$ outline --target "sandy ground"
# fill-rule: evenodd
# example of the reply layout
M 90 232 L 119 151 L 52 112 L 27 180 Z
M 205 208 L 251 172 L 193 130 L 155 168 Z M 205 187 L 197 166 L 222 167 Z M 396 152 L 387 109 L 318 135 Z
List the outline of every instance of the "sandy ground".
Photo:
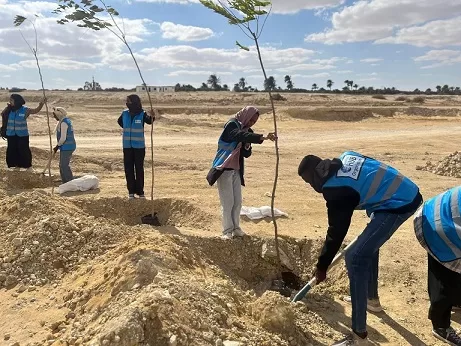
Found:
M 370 96 L 288 95 L 286 102 L 276 102 L 279 117 L 280 175 L 276 198 L 276 207 L 288 213 L 290 217 L 278 220 L 280 234 L 298 238 L 323 239 L 327 226 L 325 202 L 297 176 L 297 165 L 304 155 L 312 154 L 331 159 L 346 150 L 354 150 L 378 159 L 395 167 L 418 184 L 425 200 L 460 183 L 459 179 L 439 176 L 414 169 L 418 165 L 423 165 L 428 161 L 436 161 L 459 149 L 461 97 L 430 97 L 422 106 L 393 101 L 396 96 L 387 96 L 387 100 L 374 100 Z M 246 105 L 253 104 L 268 112 L 268 102 L 263 94 L 204 93 L 178 94 L 154 96 L 157 107 L 163 110 L 163 118 L 155 123 L 155 198 L 176 198 L 188 201 L 206 213 L 215 216 L 198 226 L 177 227 L 182 231 L 205 236 L 217 236 L 220 231 L 219 203 L 216 188 L 208 186 L 205 177 L 215 153 L 217 140 L 223 125 L 232 113 Z M 368 321 L 371 341 L 381 345 L 441 345 L 431 335 L 431 326 L 427 318 L 428 298 L 426 287 L 426 253 L 418 244 L 413 232 L 412 222 L 408 220 L 382 249 L 380 260 L 379 292 L 385 312 L 377 315 L 369 314 Z M 127 196 L 122 163 L 121 134 L 116 121 L 124 107 L 124 94 L 114 93 L 53 92 L 47 97 L 52 105 L 66 107 L 74 124 L 78 149 L 74 161 L 74 175 L 92 173 L 100 177 L 100 190 L 95 194 L 82 195 L 78 198 Z M 244 190 L 244 205 L 257 207 L 270 204 L 268 193 L 272 188 L 275 160 L 273 144 L 254 145 L 252 157 L 246 161 L 246 186 Z M 336 293 L 334 304 L 316 306 L 322 319 L 338 332 L 345 332 L 350 324 L 350 307 L 341 301 L 341 295 Z M 0 293 L 0 336 L 8 330 L 6 320 L 28 324 L 28 311 L 22 311 L 20 317 L 8 304 L 10 293 L 2 289 Z M 30 118 L 31 146 L 43 149 L 48 149 L 45 112 Z M 271 237 L 274 227 L 267 221 L 253 222 L 242 220 L 244 230 L 252 236 Z M 352 240 L 364 227 L 368 219 L 363 212 L 356 212 L 346 241 Z M 272 132 L 272 120 L 269 113 L 265 113 L 254 127 L 256 133 Z M 31 107 L 40 99 L 40 93 L 26 91 L 25 96 Z M 341 122 L 341 113 L 345 108 L 349 114 L 357 114 L 358 120 Z M 309 112 L 316 113 L 316 108 L 322 119 L 312 120 L 302 115 Z M 34 160 L 35 169 L 42 171 L 45 162 L 44 158 Z M 461 328 L 461 314 L 453 314 L 454 327 Z M 146 168 L 146 193 L 150 191 L 150 168 Z M 10 195 L 20 191 L 11 186 L 4 191 Z M 371 116 L 360 111 L 364 108 L 371 109 Z M 392 114 L 384 113 L 382 108 L 392 108 Z M 0 100 L 6 100 L 8 94 L 0 93 Z M 146 166 L 151 155 L 149 149 L 146 154 Z M 54 310 L 50 309 L 42 314 L 53 314 Z M 415 116 L 414 107 L 421 109 Z M 6 142 L 0 142 L 0 148 L 4 148 Z M 337 115 L 333 120 L 329 115 L 333 113 Z M 58 176 L 55 161 L 54 172 Z

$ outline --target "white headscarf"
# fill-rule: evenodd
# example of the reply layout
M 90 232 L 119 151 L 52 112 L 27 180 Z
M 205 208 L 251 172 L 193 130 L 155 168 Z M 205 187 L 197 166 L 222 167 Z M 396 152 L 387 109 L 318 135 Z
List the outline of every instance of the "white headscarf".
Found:
M 63 120 L 67 116 L 67 112 L 64 108 L 60 107 L 53 107 L 53 115 L 55 115 L 59 120 L 56 126 L 55 131 L 56 133 L 59 128 L 60 127 Z

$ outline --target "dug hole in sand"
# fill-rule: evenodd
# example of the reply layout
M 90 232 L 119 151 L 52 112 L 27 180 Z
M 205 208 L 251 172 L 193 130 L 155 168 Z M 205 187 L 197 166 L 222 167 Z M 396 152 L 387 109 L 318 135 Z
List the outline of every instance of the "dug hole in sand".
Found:
M 267 290 L 277 271 L 270 250 L 273 240 L 254 237 L 230 241 L 180 232 L 177 225 L 199 229 L 207 227 L 212 217 L 187 201 L 168 199 L 155 200 L 156 210 L 164 227 L 155 228 L 140 224 L 140 216 L 150 212 L 150 201 L 130 201 L 120 198 L 63 198 L 40 191 L 32 191 L 4 197 L 0 200 L 0 298 L 0 332 L 6 345 L 159 345 L 311 345 L 324 344 L 340 334 L 313 311 L 318 307 L 335 304 L 331 292 L 344 292 L 346 287 L 345 273 L 337 268 L 330 279 L 328 293 L 322 287 L 309 294 L 306 301 L 293 304 L 278 294 Z M 321 242 L 283 237 L 280 243 L 288 265 L 306 281 L 310 276 Z

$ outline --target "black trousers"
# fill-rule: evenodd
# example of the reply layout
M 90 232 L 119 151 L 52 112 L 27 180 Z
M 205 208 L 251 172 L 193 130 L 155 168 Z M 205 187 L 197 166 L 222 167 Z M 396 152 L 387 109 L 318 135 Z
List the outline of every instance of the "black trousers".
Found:
M 32 165 L 32 155 L 29 144 L 29 136 L 21 137 L 15 135 L 13 136 L 7 136 L 7 140 L 6 163 L 9 168 L 16 167 L 29 169 Z
M 124 160 L 124 167 L 128 190 L 129 194 L 144 195 L 144 170 L 145 148 L 140 149 L 130 148 L 123 148 Z
M 445 267 L 437 261 L 430 255 L 428 255 L 428 289 L 431 305 L 429 311 L 429 318 L 432 322 L 434 328 L 446 328 L 450 327 L 452 306 L 461 304 L 461 274 L 451 270 Z

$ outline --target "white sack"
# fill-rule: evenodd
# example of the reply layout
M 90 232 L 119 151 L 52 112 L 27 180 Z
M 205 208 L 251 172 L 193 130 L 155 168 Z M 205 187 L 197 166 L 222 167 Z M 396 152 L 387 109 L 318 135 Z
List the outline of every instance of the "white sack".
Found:
M 261 219 L 267 217 L 271 217 L 272 215 L 270 206 L 263 206 L 259 208 L 253 207 L 248 207 L 242 206 L 240 215 L 243 216 L 247 216 L 249 219 L 254 220 Z M 288 214 L 275 208 L 274 209 L 274 213 L 276 217 L 284 216 L 288 216 Z
M 86 175 L 79 178 L 70 181 L 64 184 L 61 184 L 58 188 L 59 193 L 61 194 L 66 192 L 77 191 L 86 191 L 94 189 L 97 189 L 99 186 L 99 180 L 96 176 L 92 175 Z

